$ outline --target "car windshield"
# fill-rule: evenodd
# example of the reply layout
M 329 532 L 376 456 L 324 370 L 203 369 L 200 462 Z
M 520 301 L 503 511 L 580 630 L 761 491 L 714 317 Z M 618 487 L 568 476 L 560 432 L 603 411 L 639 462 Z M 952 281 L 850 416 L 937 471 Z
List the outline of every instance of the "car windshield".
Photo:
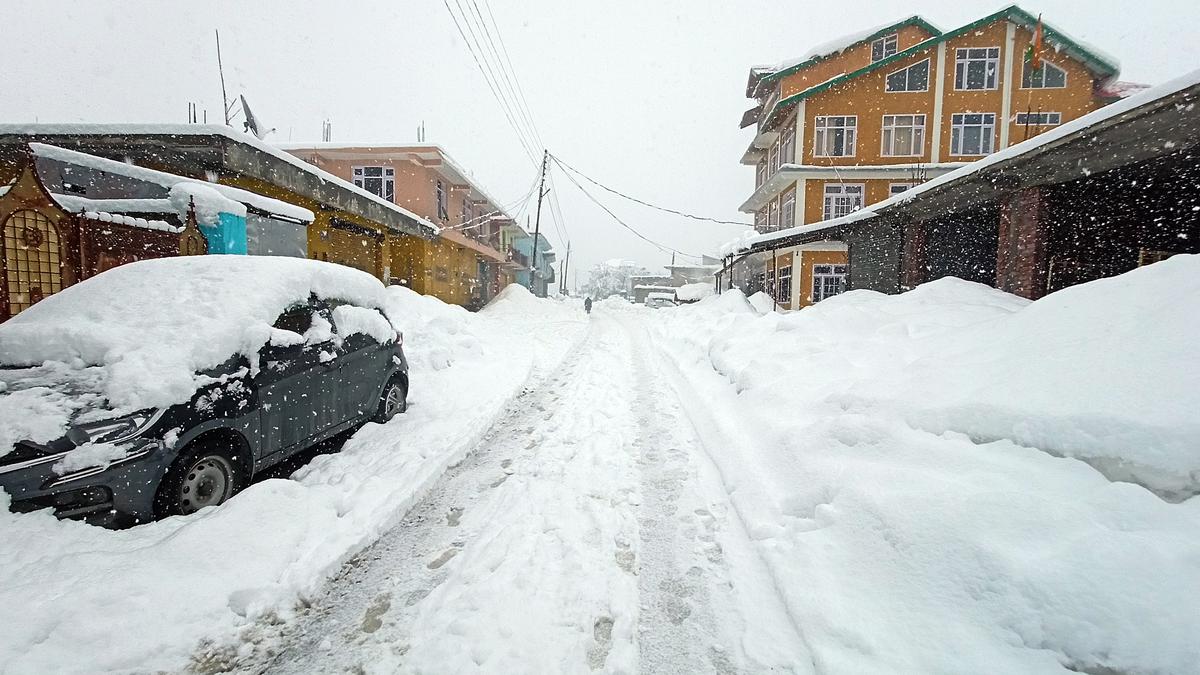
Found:
M 1186 0 L 746 2 L 697 1 L 155 2 L 49 0 L 9 3 L 0 124 L 0 673 L 1059 673 L 1192 675 L 1200 668 L 1200 140 L 1200 3 Z

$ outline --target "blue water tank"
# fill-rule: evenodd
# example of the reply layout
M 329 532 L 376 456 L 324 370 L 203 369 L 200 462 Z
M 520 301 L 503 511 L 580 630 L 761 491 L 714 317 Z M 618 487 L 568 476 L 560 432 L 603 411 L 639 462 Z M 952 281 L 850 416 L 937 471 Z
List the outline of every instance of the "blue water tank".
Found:
M 218 222 L 216 226 L 199 225 L 199 229 L 207 237 L 209 254 L 224 254 L 247 255 L 247 234 L 245 217 L 229 213 L 221 212 L 218 216 Z

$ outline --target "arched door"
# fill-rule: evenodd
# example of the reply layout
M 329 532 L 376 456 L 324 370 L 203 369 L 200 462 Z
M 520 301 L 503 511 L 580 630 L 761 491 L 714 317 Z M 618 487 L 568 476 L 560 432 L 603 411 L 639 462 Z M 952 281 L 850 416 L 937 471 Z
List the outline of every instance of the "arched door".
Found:
M 46 216 L 35 210 L 26 209 L 13 212 L 4 223 L 3 234 L 5 268 L 4 291 L 7 295 L 9 316 L 13 316 L 44 298 L 62 289 L 62 278 L 59 235 L 53 223 Z

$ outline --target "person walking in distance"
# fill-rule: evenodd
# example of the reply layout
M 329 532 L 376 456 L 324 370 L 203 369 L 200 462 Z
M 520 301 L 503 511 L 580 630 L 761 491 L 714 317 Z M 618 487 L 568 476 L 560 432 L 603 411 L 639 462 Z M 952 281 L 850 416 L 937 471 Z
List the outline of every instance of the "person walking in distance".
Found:
M 585 312 L 590 315 L 590 312 L 592 308 L 592 300 L 589 296 L 585 298 L 584 306 Z

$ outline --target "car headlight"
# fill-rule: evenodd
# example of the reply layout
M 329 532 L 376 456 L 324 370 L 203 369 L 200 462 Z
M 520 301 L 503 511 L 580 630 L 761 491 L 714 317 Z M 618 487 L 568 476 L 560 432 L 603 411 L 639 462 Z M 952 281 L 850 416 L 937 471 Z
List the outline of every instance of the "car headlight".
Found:
M 135 438 L 145 432 L 162 414 L 162 410 L 149 409 L 119 417 L 106 419 L 77 425 L 70 430 L 67 437 L 77 445 L 87 442 L 100 443 L 120 443 Z

